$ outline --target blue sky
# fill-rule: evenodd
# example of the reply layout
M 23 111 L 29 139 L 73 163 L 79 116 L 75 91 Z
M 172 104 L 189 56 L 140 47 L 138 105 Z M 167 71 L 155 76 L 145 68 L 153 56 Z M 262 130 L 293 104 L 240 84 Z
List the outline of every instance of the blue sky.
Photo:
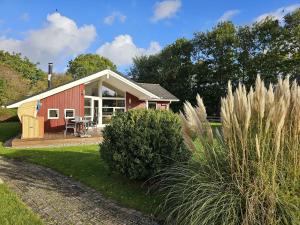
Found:
M 20 52 L 28 57 L 34 62 L 40 62 L 42 70 L 46 68 L 47 62 L 51 61 L 55 63 L 55 70 L 60 72 L 64 71 L 69 60 L 82 53 L 96 53 L 110 58 L 118 67 L 121 71 L 126 72 L 130 66 L 134 56 L 144 54 L 148 55 L 159 52 L 163 47 L 181 37 L 191 38 L 194 32 L 209 30 L 221 20 L 231 20 L 238 25 L 244 25 L 263 18 L 268 15 L 281 19 L 284 13 L 293 11 L 300 6 L 300 2 L 292 0 L 257 0 L 247 1 L 225 0 L 220 1 L 180 0 L 167 0 L 153 1 L 147 0 L 85 1 L 61 1 L 57 0 L 29 1 L 0 0 L 0 49 L 12 52 Z

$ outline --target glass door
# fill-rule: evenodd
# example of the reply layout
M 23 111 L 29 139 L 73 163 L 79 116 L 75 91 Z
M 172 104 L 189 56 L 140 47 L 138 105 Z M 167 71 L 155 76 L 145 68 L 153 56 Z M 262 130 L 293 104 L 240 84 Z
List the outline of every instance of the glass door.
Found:
M 92 97 L 88 96 L 90 97 L 85 97 L 84 102 L 84 118 L 92 122 L 97 125 L 99 124 L 99 98 L 97 97 Z

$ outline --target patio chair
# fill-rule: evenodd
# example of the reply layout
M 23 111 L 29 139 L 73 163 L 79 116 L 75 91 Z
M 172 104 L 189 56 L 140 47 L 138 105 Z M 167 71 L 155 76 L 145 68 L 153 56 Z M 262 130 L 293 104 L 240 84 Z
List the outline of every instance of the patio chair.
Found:
M 65 119 L 65 127 L 64 136 L 68 135 L 67 134 L 67 130 L 70 129 L 74 130 L 73 131 L 74 137 L 76 133 L 76 123 L 72 122 L 68 119 Z
M 89 120 L 89 121 L 86 125 L 87 130 L 88 128 L 92 128 L 93 130 L 94 133 L 96 128 L 97 130 L 97 120 L 95 117 L 94 120 L 91 120 L 91 118 L 85 118 L 85 120 Z

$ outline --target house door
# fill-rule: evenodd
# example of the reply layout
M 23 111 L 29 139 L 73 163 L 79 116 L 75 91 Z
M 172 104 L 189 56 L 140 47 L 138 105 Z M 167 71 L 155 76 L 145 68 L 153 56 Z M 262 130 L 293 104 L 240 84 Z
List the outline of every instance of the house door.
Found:
M 98 126 L 99 122 L 99 98 L 97 97 L 87 97 L 86 95 L 85 99 L 84 112 L 84 117 L 89 120 L 97 124 Z

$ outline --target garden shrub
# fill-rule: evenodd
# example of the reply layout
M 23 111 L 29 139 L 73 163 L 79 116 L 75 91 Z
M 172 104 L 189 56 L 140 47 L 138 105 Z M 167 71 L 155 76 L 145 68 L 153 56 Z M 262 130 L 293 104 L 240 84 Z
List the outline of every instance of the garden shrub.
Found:
M 214 132 L 206 118 L 206 112 L 201 97 L 197 96 L 198 105 L 194 107 L 189 103 L 184 104 L 184 114 L 181 114 L 184 138 L 193 154 L 191 163 L 177 164 L 161 173 L 160 187 L 164 201 L 160 208 L 166 214 L 166 221 L 172 224 L 183 224 L 188 225 L 192 224 L 245 225 L 289 225 L 300 224 L 300 140 L 300 86 L 295 82 L 291 85 L 288 78 L 279 80 L 277 84 L 266 88 L 263 81 L 258 77 L 254 88 L 247 92 L 245 86 L 240 84 L 234 93 L 229 82 L 227 96 L 222 99 L 221 113 L 222 123 L 222 134 Z M 193 133 L 202 144 L 194 143 Z
M 185 145 L 182 137 L 180 120 L 179 116 L 170 111 L 164 110 L 154 110 L 138 109 L 136 110 L 130 110 L 124 113 L 120 113 L 113 117 L 110 125 L 106 126 L 103 132 L 104 141 L 100 146 L 101 152 L 101 156 L 112 170 L 119 172 L 131 179 L 146 179 L 152 177 L 164 168 L 169 166 L 177 161 L 188 161 L 190 154 Z

